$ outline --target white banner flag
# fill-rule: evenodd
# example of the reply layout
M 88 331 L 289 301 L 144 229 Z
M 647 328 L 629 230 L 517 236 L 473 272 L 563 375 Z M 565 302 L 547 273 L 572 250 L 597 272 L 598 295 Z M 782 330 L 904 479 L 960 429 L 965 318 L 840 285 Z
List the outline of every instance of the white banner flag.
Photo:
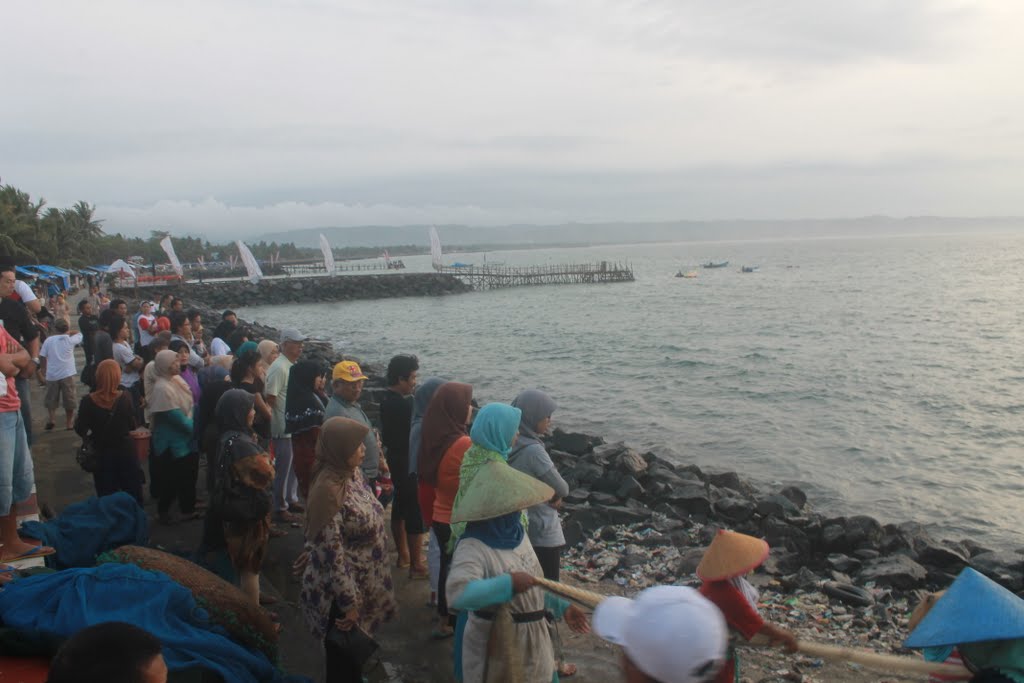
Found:
M 250 281 L 254 284 L 258 283 L 263 277 L 260 267 L 253 255 L 247 246 L 239 240 L 236 240 L 236 244 L 243 262 L 248 273 Z
M 443 266 L 442 259 L 442 249 L 438 234 L 435 227 L 431 225 L 430 232 L 431 252 L 433 269 L 438 270 Z
M 325 269 L 328 275 L 334 275 L 336 270 L 336 266 L 331 247 L 326 237 L 322 234 L 320 234 L 320 245 L 324 258 Z
M 174 250 L 170 236 L 167 236 L 159 243 L 167 255 L 174 270 L 179 277 L 183 277 L 183 268 Z

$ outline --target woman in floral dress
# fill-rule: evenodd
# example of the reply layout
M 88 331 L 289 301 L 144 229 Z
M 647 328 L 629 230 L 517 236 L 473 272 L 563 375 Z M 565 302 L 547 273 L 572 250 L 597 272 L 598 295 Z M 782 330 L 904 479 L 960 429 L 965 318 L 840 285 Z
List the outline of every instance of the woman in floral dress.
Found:
M 387 540 L 382 508 L 363 476 L 360 465 L 365 455 L 363 440 L 368 432 L 368 427 L 349 419 L 337 417 L 324 421 L 316 448 L 316 459 L 308 501 L 305 532 L 307 559 L 303 573 L 300 599 L 308 628 L 317 638 L 325 640 L 327 681 L 361 681 L 361 662 L 329 637 L 332 629 L 347 631 L 358 628 L 371 636 L 382 623 L 396 617 L 397 609 L 387 554 Z

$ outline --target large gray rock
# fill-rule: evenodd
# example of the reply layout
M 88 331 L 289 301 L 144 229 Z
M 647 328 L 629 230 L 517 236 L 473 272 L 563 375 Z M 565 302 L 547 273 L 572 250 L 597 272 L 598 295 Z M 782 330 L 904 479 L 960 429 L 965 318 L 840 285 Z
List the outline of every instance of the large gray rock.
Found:
M 785 518 L 791 518 L 799 515 L 799 508 L 787 497 L 780 494 L 774 494 L 757 499 L 757 513 L 765 517 L 770 516 L 775 516 Z
M 747 499 L 735 496 L 728 496 L 715 502 L 713 507 L 715 512 L 726 519 L 735 522 L 743 522 L 749 519 L 754 515 L 755 507 L 753 503 Z
M 803 490 L 796 486 L 785 486 L 778 494 L 783 496 L 790 500 L 798 509 L 802 509 L 807 504 L 807 495 Z
M 966 554 L 928 537 L 927 539 L 922 539 L 917 548 L 918 562 L 924 565 L 937 568 L 954 573 L 958 572 L 968 565 L 969 559 Z
M 710 499 L 704 486 L 692 483 L 684 483 L 678 486 L 672 486 L 667 494 L 663 496 L 664 500 L 691 515 L 696 514 L 708 515 L 712 508 Z
M 883 535 L 882 525 L 874 518 L 862 515 L 847 518 L 845 530 L 846 542 L 851 550 L 862 548 L 878 549 Z
M 771 548 L 783 548 L 788 551 L 797 553 L 802 557 L 806 557 L 810 554 L 811 548 L 810 541 L 803 530 L 782 520 L 775 517 L 767 517 L 762 522 L 764 537 Z
M 756 494 L 756 489 L 750 483 L 735 472 L 722 472 L 724 473 L 708 474 L 705 480 L 713 485 L 718 487 L 732 490 L 746 496 L 750 497 Z
M 618 454 L 613 460 L 615 467 L 621 472 L 633 476 L 639 476 L 646 471 L 648 464 L 646 460 L 638 453 L 630 448 Z
M 566 432 L 556 428 L 550 439 L 553 448 L 578 456 L 591 452 L 596 444 L 604 443 L 602 438 L 585 434 L 573 432 Z
M 920 587 L 927 577 L 927 569 L 905 555 L 892 555 L 867 562 L 862 569 L 857 577 L 859 582 L 864 583 L 872 581 L 879 586 L 897 588 L 907 590 Z
M 1000 551 L 991 551 L 974 556 L 970 560 L 970 566 L 977 571 L 997 582 L 1014 592 L 1024 590 L 1024 555 L 1012 552 Z

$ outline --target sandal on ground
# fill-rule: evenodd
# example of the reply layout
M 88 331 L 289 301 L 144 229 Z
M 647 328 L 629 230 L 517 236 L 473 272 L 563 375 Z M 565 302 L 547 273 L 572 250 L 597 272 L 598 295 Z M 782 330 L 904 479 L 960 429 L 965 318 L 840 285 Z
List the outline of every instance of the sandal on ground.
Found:
M 48 431 L 52 431 L 56 425 L 52 422 L 47 422 L 45 425 L 45 430 Z
M 411 569 L 409 573 L 409 580 L 428 580 L 430 577 L 429 570 L 426 569 L 422 570 Z
M 398 559 L 396 562 L 396 567 L 400 569 L 408 568 L 411 566 L 411 562 L 408 560 L 404 560 Z
M 433 640 L 443 640 L 454 636 L 454 629 L 447 626 L 438 625 L 433 628 L 430 635 Z
M 567 678 L 573 676 L 579 671 L 575 664 L 563 662 L 556 667 L 557 669 L 559 678 Z
M 290 503 L 288 509 L 289 512 L 297 514 L 301 514 L 305 512 L 305 507 L 298 503 Z

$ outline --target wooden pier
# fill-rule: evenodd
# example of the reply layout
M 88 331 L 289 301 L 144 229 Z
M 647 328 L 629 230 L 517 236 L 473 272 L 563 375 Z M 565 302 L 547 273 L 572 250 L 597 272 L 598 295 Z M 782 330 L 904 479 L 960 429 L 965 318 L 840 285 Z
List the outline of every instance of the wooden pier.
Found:
M 437 272 L 456 277 L 477 290 L 524 286 L 563 284 L 588 284 L 622 282 L 631 282 L 635 280 L 631 265 L 603 261 L 598 263 L 586 264 L 565 264 L 546 266 L 506 266 L 492 265 L 457 267 L 453 266 L 434 267 Z

